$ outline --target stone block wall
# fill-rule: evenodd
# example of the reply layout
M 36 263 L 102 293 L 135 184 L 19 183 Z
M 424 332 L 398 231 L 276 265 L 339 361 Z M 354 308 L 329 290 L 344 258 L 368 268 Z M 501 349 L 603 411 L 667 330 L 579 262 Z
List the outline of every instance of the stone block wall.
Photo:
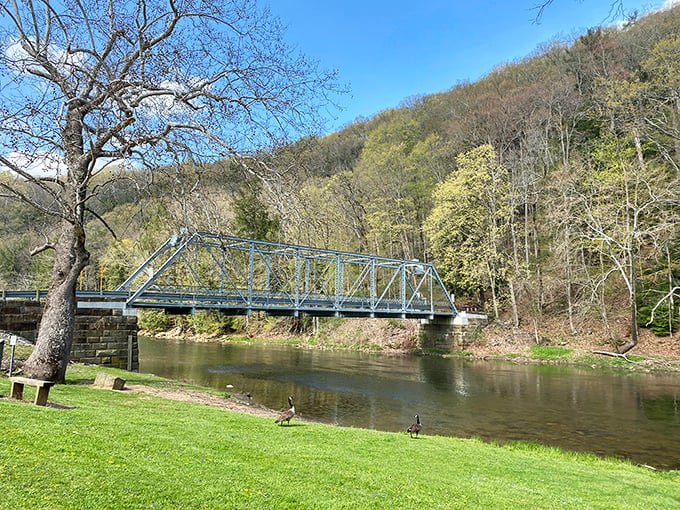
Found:
M 440 351 L 462 351 L 474 341 L 475 334 L 479 328 L 486 324 L 487 320 L 485 316 L 469 316 L 464 312 L 460 312 L 458 316 L 454 319 L 422 320 L 419 326 L 420 342 L 422 348 L 439 350 Z
M 75 329 L 70 356 L 71 361 L 112 367 L 135 371 L 139 368 L 137 333 L 137 316 L 123 316 L 121 310 L 99 309 L 86 308 L 77 310 Z M 35 301 L 21 301 L 8 300 L 0 302 L 0 329 L 18 335 L 32 342 L 36 341 L 38 325 L 42 315 L 42 303 Z
M 139 366 L 137 336 L 137 316 L 123 316 L 120 310 L 92 309 L 80 309 L 76 316 L 76 323 L 73 342 L 71 349 L 71 360 L 83 363 L 114 367 L 134 371 L 138 370 Z
M 454 324 L 450 321 L 445 321 L 425 320 L 420 323 L 420 337 L 421 347 L 427 349 L 433 349 L 439 351 L 449 351 L 462 350 L 465 345 L 465 333 L 463 325 Z
M 33 343 L 35 342 L 37 335 L 37 325 L 39 324 L 42 314 L 42 307 L 37 301 L 0 301 L 0 331 L 7 331 L 19 336 Z

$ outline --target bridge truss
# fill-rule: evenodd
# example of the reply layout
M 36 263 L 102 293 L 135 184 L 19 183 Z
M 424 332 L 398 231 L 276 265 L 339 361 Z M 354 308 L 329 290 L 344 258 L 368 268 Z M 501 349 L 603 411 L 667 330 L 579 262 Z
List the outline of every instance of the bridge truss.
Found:
M 362 254 L 247 239 L 206 232 L 185 233 L 171 237 L 134 272 L 112 295 L 125 296 L 125 308 L 161 308 L 173 313 L 191 313 L 198 309 L 212 309 L 234 315 L 246 315 L 256 311 L 264 311 L 272 315 L 351 316 L 416 318 L 453 317 L 458 312 L 433 265 L 415 260 L 408 261 Z

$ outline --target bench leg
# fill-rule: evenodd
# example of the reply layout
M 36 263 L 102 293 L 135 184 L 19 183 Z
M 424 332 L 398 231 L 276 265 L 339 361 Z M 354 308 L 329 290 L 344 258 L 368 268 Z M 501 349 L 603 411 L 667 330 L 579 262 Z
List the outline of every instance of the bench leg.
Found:
M 34 403 L 35 405 L 46 406 L 49 392 L 50 388 L 48 387 L 38 387 L 37 390 Z
M 10 397 L 11 398 L 19 400 L 22 400 L 23 396 L 23 390 L 24 384 L 22 383 L 12 381 Z

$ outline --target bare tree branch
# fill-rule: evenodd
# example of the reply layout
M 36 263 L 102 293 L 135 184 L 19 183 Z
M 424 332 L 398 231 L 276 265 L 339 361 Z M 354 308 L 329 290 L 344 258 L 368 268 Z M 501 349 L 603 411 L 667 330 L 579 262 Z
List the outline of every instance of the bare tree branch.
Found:
M 37 255 L 45 251 L 50 250 L 54 250 L 55 248 L 55 243 L 45 242 L 44 244 L 34 248 L 30 250 L 30 255 L 33 256 Z
M 680 286 L 675 286 L 677 287 L 672 288 L 668 293 L 658 300 L 654 307 L 652 308 L 650 318 L 646 325 L 647 326 L 651 325 L 654 322 L 656 310 L 666 301 L 676 296 L 680 298 Z
M 533 19 L 533 23 L 540 24 L 543 17 L 546 11 L 556 0 L 545 0 L 532 8 L 536 13 Z M 618 16 L 625 15 L 626 12 L 624 4 L 624 0 L 616 0 L 611 2 L 609 14 L 607 19 L 613 19 Z M 588 0 L 575 0 L 581 3 Z

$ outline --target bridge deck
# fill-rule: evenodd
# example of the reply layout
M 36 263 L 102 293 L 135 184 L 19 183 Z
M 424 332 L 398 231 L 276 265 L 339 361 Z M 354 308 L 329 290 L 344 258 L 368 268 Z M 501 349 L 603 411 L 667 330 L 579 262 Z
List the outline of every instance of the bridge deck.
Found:
M 213 295 L 163 292 L 146 292 L 138 296 L 133 306 L 128 306 L 127 301 L 132 293 L 117 291 L 77 291 L 78 308 L 121 309 L 162 309 L 171 314 L 189 314 L 199 310 L 214 310 L 229 315 L 248 315 L 257 311 L 263 311 L 272 315 L 285 316 L 297 316 L 301 314 L 321 317 L 328 316 L 351 317 L 400 318 L 424 319 L 438 317 L 452 317 L 451 310 L 444 305 L 433 309 L 428 303 L 422 302 L 403 309 L 399 300 L 385 300 L 379 304 L 371 304 L 368 298 L 347 298 L 338 303 L 324 296 L 309 296 L 297 303 L 285 295 L 267 295 L 255 296 L 250 300 L 245 300 L 243 296 L 218 294 Z M 37 300 L 46 298 L 47 291 L 2 291 L 0 299 L 16 299 Z

